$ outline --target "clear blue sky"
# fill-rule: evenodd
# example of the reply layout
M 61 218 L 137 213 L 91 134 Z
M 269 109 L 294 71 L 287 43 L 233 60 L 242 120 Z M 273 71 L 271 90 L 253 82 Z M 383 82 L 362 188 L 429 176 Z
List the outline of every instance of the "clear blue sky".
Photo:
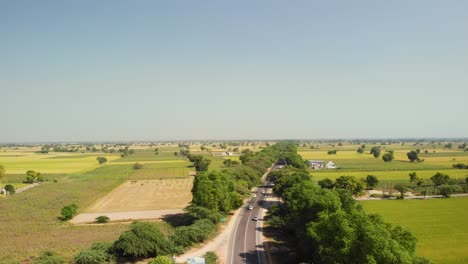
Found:
M 130 1 L 0 1 L 0 142 L 19 141 L 153 140 L 180 139 L 234 139 L 410 137 L 468 137 L 468 1 L 229 1 Z

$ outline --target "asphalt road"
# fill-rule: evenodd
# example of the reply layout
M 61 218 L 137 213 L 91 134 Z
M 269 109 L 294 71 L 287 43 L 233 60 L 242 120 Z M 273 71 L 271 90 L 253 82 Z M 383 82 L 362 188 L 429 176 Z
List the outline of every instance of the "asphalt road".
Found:
M 256 197 L 251 197 L 245 205 L 242 208 L 229 240 L 228 253 L 226 263 L 230 264 L 253 263 L 264 264 L 266 263 L 264 253 L 264 249 L 262 241 L 262 230 L 264 209 L 262 206 L 263 199 L 269 194 L 262 194 L 261 192 L 264 188 L 261 186 L 252 190 L 252 194 L 256 194 Z M 261 178 L 265 179 L 270 170 Z M 248 209 L 249 205 L 253 205 L 253 210 Z M 251 220 L 256 216 L 258 217 L 258 221 Z

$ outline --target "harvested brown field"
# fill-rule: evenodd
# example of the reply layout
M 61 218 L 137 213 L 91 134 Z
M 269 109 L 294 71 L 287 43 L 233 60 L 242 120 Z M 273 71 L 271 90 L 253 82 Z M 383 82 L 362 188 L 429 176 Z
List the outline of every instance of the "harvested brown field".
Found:
M 167 209 L 177 209 L 186 207 L 192 198 L 191 191 L 193 181 L 193 177 L 188 177 L 184 179 L 172 179 L 150 180 L 134 180 L 125 182 L 105 196 L 97 201 L 86 210 L 86 212 L 112 212 L 137 211 Z

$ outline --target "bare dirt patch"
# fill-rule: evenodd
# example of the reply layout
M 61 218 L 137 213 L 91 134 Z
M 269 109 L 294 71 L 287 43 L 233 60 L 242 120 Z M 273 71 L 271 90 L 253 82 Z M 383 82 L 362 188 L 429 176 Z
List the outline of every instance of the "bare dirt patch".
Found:
M 117 212 L 154 210 L 169 209 L 180 209 L 186 207 L 192 199 L 191 190 L 193 182 L 193 177 L 188 177 L 184 179 L 139 180 L 126 181 L 107 195 L 97 201 L 86 210 L 86 213 Z

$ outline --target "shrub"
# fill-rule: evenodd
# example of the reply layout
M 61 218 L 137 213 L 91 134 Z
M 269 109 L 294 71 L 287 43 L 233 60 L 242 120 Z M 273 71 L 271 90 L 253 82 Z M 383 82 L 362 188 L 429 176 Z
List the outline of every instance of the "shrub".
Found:
M 140 222 L 136 221 L 131 224 L 129 229 L 121 234 L 119 238 L 114 244 L 114 248 L 119 256 L 134 258 L 143 257 L 154 257 L 158 255 L 165 255 L 173 253 L 174 249 L 172 244 L 167 239 L 165 235 L 161 232 L 156 224 L 147 222 Z
M 171 237 L 171 241 L 173 241 L 175 245 L 183 248 L 187 248 L 197 243 L 202 242 L 206 239 L 215 231 L 216 227 L 214 223 L 207 219 L 196 220 L 191 226 L 185 226 L 177 227 L 174 233 Z
M 62 221 L 66 221 L 72 219 L 76 214 L 79 207 L 77 204 L 73 203 L 71 204 L 66 206 L 62 208 L 61 215 L 62 215 L 61 218 Z
M 66 263 L 65 259 L 61 256 L 53 252 L 49 251 L 46 251 L 42 253 L 39 258 L 33 261 L 32 264 L 64 264 Z
M 206 253 L 205 253 L 204 257 L 206 262 L 206 264 L 216 264 L 218 259 L 218 257 L 215 252 L 210 251 Z
M 137 164 L 136 162 L 133 166 L 133 169 L 138 170 L 143 168 L 143 164 L 137 162 Z
M 110 218 L 104 215 L 103 216 L 99 216 L 95 218 L 95 221 L 98 223 L 105 223 L 109 222 Z
M 170 257 L 166 256 L 157 256 L 157 257 L 149 261 L 148 264 L 173 264 L 175 263 Z
M 79 254 L 75 256 L 74 261 L 75 264 L 98 264 L 102 263 L 107 260 L 107 256 L 108 255 L 103 252 L 96 250 L 88 249 L 84 249 L 86 250 L 82 250 Z
M 444 185 L 440 187 L 439 188 L 439 194 L 446 198 L 449 198 L 451 194 L 456 193 L 461 191 L 461 188 L 459 186 L 453 185 Z
M 13 193 L 14 195 L 16 191 L 14 187 L 15 186 L 10 185 L 12 184 L 7 184 L 5 187 L 5 189 L 8 193 L 12 195 Z
M 106 162 L 107 162 L 107 158 L 103 157 L 97 157 L 96 160 L 100 163 L 98 164 L 102 164 Z

